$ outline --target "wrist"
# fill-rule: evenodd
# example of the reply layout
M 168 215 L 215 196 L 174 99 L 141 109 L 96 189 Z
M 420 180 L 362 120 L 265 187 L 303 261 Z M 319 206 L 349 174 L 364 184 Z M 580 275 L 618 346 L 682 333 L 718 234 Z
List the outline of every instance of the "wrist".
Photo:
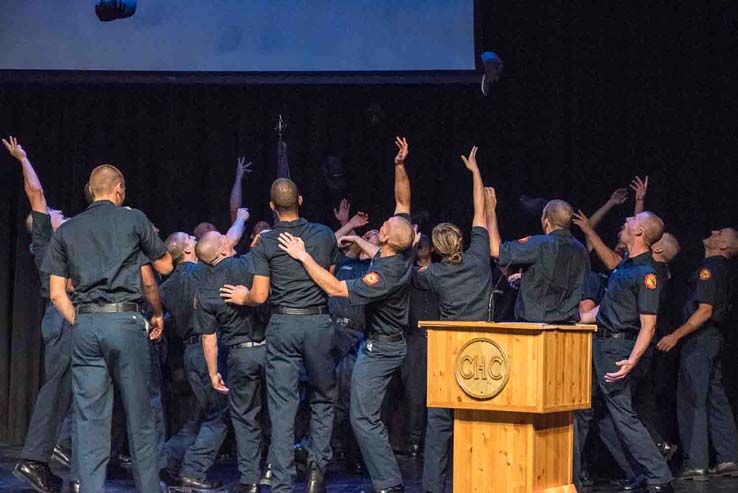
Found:
M 636 202 L 643 202 L 645 201 L 645 197 L 636 197 Z

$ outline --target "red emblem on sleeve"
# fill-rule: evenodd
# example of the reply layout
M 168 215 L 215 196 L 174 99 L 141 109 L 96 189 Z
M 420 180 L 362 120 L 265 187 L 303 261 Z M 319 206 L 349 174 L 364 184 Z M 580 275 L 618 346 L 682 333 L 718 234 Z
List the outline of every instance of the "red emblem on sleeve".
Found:
M 702 268 L 699 274 L 699 279 L 705 281 L 710 279 L 711 277 L 711 271 L 707 268 Z
M 379 277 L 378 273 L 374 272 L 369 272 L 363 277 L 363 281 L 369 286 L 374 286 L 379 281 Z
M 644 282 L 645 286 L 649 289 L 656 289 L 657 285 L 657 278 L 655 274 L 647 274 L 644 279 Z
M 518 241 L 520 244 L 528 242 L 531 238 L 531 236 L 526 236 L 528 237 L 520 238 Z

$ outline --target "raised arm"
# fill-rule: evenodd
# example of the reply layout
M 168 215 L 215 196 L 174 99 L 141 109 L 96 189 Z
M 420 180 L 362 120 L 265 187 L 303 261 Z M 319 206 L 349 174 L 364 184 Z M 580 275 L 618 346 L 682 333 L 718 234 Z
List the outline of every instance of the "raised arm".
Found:
M 380 248 L 379 246 L 367 241 L 360 237 L 355 235 L 349 235 L 338 238 L 339 246 L 344 246 L 345 243 L 355 243 L 369 258 L 373 258 L 376 255 Z
M 600 259 L 609 270 L 613 270 L 622 261 L 622 257 L 604 243 L 600 236 L 595 232 L 587 216 L 580 210 L 573 215 L 573 223 L 577 225 L 582 231 Z
M 355 233 L 355 228 L 359 228 L 367 225 L 369 221 L 369 215 L 361 211 L 356 214 L 340 228 L 334 233 L 337 240 L 340 240 L 342 237 L 354 235 Z
M 474 214 L 472 226 L 487 228 L 484 188 L 483 183 L 476 159 L 476 154 L 478 149 L 475 145 L 471 150 L 468 157 L 462 155 L 461 158 L 468 170 L 472 173 L 473 181 L 473 194 Z
M 398 152 L 395 158 L 395 199 L 396 203 L 395 214 L 405 213 L 410 215 L 411 207 L 411 192 L 409 179 L 405 167 L 405 161 L 409 151 L 409 147 L 406 138 L 396 137 L 395 143 L 398 148 Z
M 21 164 L 24 181 L 24 189 L 33 211 L 39 212 L 47 214 L 47 205 L 43 189 L 40 181 L 33 167 L 28 159 L 25 151 L 15 138 L 11 136 L 7 140 L 2 138 L 2 143 L 11 155 Z
M 618 188 L 613 192 L 608 200 L 598 209 L 593 213 L 589 219 L 589 221 L 593 229 L 597 227 L 597 226 L 602 220 L 615 206 L 622 205 L 627 199 L 627 188 Z M 586 240 L 586 244 L 588 251 L 592 251 L 592 246 L 588 237 Z
M 234 222 L 225 235 L 230 245 L 235 247 L 241 239 L 245 230 L 245 224 L 250 216 L 248 208 L 239 208 Z
M 251 172 L 252 162 L 245 163 L 246 159 L 244 155 L 237 158 L 237 165 L 235 179 L 231 192 L 229 201 L 230 219 L 232 223 L 236 220 L 238 211 L 242 205 L 243 184 L 242 183 L 245 175 Z
M 634 215 L 637 215 L 645 210 L 645 197 L 647 193 L 649 177 L 645 175 L 645 179 L 641 179 L 640 177 L 636 176 L 632 181 L 630 187 L 635 193 L 635 198 Z
M 491 187 L 485 187 L 484 190 L 487 229 L 490 237 L 490 256 L 493 258 L 498 258 L 500 249 L 501 241 L 500 235 L 497 222 L 496 211 L 496 206 L 497 202 L 495 189 Z
M 293 258 L 301 262 L 313 281 L 325 292 L 330 296 L 335 297 L 348 297 L 348 288 L 345 281 L 340 281 L 329 271 L 320 266 L 305 249 L 304 242 L 299 238 L 285 232 L 280 234 L 279 241 L 281 249 L 289 254 Z

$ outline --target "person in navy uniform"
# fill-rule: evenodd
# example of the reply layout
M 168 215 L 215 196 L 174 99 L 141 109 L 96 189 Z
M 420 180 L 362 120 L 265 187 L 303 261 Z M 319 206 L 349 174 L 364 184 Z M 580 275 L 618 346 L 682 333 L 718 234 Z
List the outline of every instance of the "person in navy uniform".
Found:
M 477 148 L 473 147 L 468 157 L 462 156 L 463 162 L 472 175 L 474 214 L 472 223 L 471 240 L 467 249 L 463 250 L 463 239 L 460 228 L 450 223 L 442 223 L 434 227 L 432 234 L 433 247 L 442 256 L 442 260 L 414 272 L 413 283 L 417 288 L 432 291 L 439 298 L 440 320 L 490 321 L 489 309 L 492 292 L 492 275 L 490 263 L 490 240 L 488 232 L 484 186 L 476 159 Z M 443 493 L 447 483 L 449 464 L 449 452 L 453 430 L 453 409 L 429 408 L 423 474 L 423 491 L 427 493 Z M 491 200 L 494 196 L 491 188 L 489 194 Z
M 110 425 L 113 396 L 112 379 L 119 386 L 126 410 L 134 469 L 134 479 L 138 492 L 152 493 L 160 489 L 154 412 L 149 399 L 150 357 L 149 337 L 158 338 L 163 330 L 163 311 L 160 304 L 152 303 L 154 314 L 151 319 L 152 332 L 149 336 L 148 323 L 139 310 L 144 298 L 141 274 L 141 253 L 151 260 L 153 268 L 161 274 L 169 274 L 173 268 L 171 257 L 149 221 L 142 212 L 121 207 L 125 198 L 125 182 L 122 173 L 113 165 L 105 164 L 94 169 L 90 176 L 89 185 L 94 201 L 86 210 L 60 227 L 51 242 L 41 270 L 50 275 L 50 300 L 72 327 L 73 341 L 72 374 L 77 443 L 76 448 L 80 493 L 96 493 L 104 489 L 106 469 L 110 451 Z M 69 279 L 74 289 L 70 298 L 65 288 Z
M 265 327 L 258 319 L 254 308 L 228 304 L 220 297 L 221 286 L 233 286 L 240 282 L 248 288 L 252 284 L 253 269 L 251 252 L 237 257 L 226 236 L 216 232 L 208 232 L 198 241 L 197 252 L 199 259 L 206 267 L 205 279 L 196 291 L 194 315 L 195 330 L 202 335 L 202 344 L 211 386 L 215 390 L 228 397 L 230 415 L 234 428 L 238 454 L 238 467 L 240 475 L 238 491 L 242 493 L 258 493 L 261 474 L 262 428 L 259 420 L 262 409 L 262 400 L 265 358 L 266 354 Z M 219 342 L 228 348 L 226 377 L 222 376 L 218 368 L 218 351 Z
M 704 257 L 689 280 L 689 295 L 684 311 L 686 321 L 672 333 L 661 338 L 657 345 L 658 350 L 668 352 L 681 342 L 681 361 L 677 389 L 677 412 L 679 431 L 684 452 L 684 464 L 680 479 L 706 480 L 710 477 L 738 476 L 738 435 L 733 414 L 723 387 L 721 363 L 724 341 L 721 332 L 721 323 L 730 311 L 735 279 L 735 267 L 731 261 L 738 253 L 738 232 L 733 227 L 712 231 L 710 236 L 703 240 Z M 709 469 L 709 441 L 713 443 L 717 465 Z
M 38 491 L 51 493 L 61 491 L 62 479 L 52 473 L 48 465 L 53 455 L 61 454 L 69 458 L 69 451 L 57 448 L 57 432 L 68 411 L 71 398 L 71 334 L 69 326 L 56 308 L 49 301 L 49 276 L 41 271 L 41 265 L 54 233 L 66 220 L 62 212 L 48 207 L 42 185 L 22 146 L 12 137 L 1 140 L 8 151 L 21 165 L 25 191 L 31 206 L 31 212 L 26 223 L 32 238 L 31 253 L 40 275 L 41 287 L 41 297 L 47 305 L 41 326 L 44 349 L 44 369 L 45 379 L 36 400 L 20 461 L 14 468 L 13 474 Z
M 380 247 L 365 246 L 373 260 L 368 272 L 360 279 L 340 281 L 316 259 L 308 241 L 295 232 L 282 232 L 279 238 L 280 248 L 302 264 L 309 275 L 328 295 L 348 298 L 353 305 L 365 306 L 367 330 L 365 341 L 362 345 L 352 374 L 350 412 L 352 427 L 375 489 L 378 493 L 403 492 L 402 478 L 388 438 L 387 430 L 380 418 L 380 408 L 388 385 L 393 375 L 400 367 L 406 355 L 406 343 L 403 331 L 408 322 L 408 300 L 414 260 L 413 247 L 415 233 L 410 221 L 410 183 L 404 166 L 408 151 L 407 141 L 398 137 L 396 143 L 399 149 L 395 162 L 395 215 L 384 222 L 380 230 Z
M 561 200 L 550 200 L 544 208 L 540 223 L 545 234 L 525 237 L 516 241 L 501 242 L 496 217 L 493 213 L 490 234 L 490 254 L 502 266 L 516 265 L 524 268 L 515 307 L 515 318 L 520 321 L 543 323 L 576 323 L 579 318 L 579 305 L 583 286 L 590 269 L 589 257 L 585 246 L 573 237 L 570 230 L 572 221 L 573 209 L 569 204 Z
M 279 248 L 278 241 L 280 233 L 287 232 L 302 238 L 313 256 L 322 268 L 333 269 L 338 259 L 337 240 L 328 226 L 309 222 L 298 215 L 302 200 L 295 183 L 286 178 L 279 178 L 271 185 L 270 206 L 279 218 L 272 230 L 262 232 L 256 244 L 251 250 L 254 274 L 252 288 L 241 285 L 229 285 L 222 289 L 222 296 L 228 303 L 252 306 L 262 304 L 269 298 L 272 305 L 272 314 L 266 331 L 266 371 L 268 404 L 272 425 L 270 456 L 272 465 L 272 489 L 273 493 L 292 492 L 296 476 L 294 456 L 294 437 L 295 419 L 299 403 L 298 380 L 302 364 L 306 369 L 311 391 L 309 443 L 305 444 L 308 451 L 308 493 L 325 492 L 324 471 L 332 456 L 330 444 L 334 419 L 335 383 L 335 361 L 331 354 L 335 332 L 327 308 L 328 296 L 296 261 Z
M 206 269 L 199 263 L 195 252 L 196 242 L 194 237 L 183 232 L 175 232 L 168 237 L 165 244 L 175 264 L 175 270 L 160 287 L 162 302 L 184 344 L 184 363 L 187 379 L 197 402 L 196 412 L 180 431 L 169 439 L 166 444 L 168 473 L 178 486 L 196 491 L 217 489 L 221 482 L 207 479 L 207 473 L 214 463 L 228 430 L 228 414 L 225 399 L 211 387 L 200 338 L 200 332 L 195 329 L 194 318 L 194 301 L 197 288 L 203 281 Z
M 621 233 L 621 240 L 626 245 L 628 254 L 610 275 L 607 290 L 600 305 L 583 315 L 582 321 L 586 323 L 596 322 L 598 326 L 593 345 L 593 374 L 595 397 L 603 400 L 607 411 L 598 423 L 602 440 L 627 476 L 629 482 L 622 491 L 657 492 L 672 492 L 672 476 L 666 462 L 633 409 L 631 381 L 632 373 L 647 350 L 655 332 L 662 284 L 654 265 L 650 247 L 663 235 L 663 221 L 655 214 L 645 211 L 627 219 Z

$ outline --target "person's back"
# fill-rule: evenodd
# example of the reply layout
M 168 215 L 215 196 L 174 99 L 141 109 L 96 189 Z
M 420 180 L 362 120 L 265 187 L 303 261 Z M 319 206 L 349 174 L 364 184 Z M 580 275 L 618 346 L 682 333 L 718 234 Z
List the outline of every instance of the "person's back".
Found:
M 193 302 L 197 286 L 204 273 L 204 266 L 194 262 L 179 262 L 170 276 L 160 285 L 159 290 L 163 305 L 173 319 L 177 330 L 177 335 L 184 340 L 193 336 Z

